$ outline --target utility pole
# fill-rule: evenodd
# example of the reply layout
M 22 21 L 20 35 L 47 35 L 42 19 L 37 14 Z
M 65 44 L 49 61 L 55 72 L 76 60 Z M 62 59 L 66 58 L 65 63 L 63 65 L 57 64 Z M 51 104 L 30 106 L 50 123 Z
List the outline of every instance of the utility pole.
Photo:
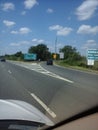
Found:
M 57 38 L 56 36 L 55 43 L 55 53 L 54 58 L 56 61 L 57 55 Z

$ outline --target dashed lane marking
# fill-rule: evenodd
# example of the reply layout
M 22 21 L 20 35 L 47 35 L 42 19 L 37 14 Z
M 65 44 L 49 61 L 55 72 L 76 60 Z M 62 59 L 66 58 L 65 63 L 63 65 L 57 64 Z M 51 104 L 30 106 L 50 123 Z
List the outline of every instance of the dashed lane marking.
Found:
M 54 118 L 56 118 L 56 114 L 45 104 L 42 100 L 33 93 L 31 93 L 31 96 L 44 108 L 48 113 L 50 115 Z
M 9 73 L 11 74 L 12 73 L 9 69 L 8 72 Z

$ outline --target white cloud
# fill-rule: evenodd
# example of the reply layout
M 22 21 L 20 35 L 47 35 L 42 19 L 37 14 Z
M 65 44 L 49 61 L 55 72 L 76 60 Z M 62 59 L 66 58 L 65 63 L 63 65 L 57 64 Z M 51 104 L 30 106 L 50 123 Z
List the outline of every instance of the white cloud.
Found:
M 98 26 L 92 27 L 89 25 L 81 25 L 78 30 L 77 33 L 82 34 L 97 34 L 98 32 Z
M 11 34 L 18 34 L 18 31 L 11 31 Z
M 53 13 L 54 12 L 53 9 L 49 8 L 47 9 L 47 13 Z
M 39 43 L 43 43 L 46 42 L 42 39 L 39 39 L 38 42 Z
M 30 44 L 30 42 L 28 41 L 19 41 L 21 42 L 11 43 L 10 42 L 10 46 L 21 46 Z
M 86 20 L 91 18 L 94 14 L 98 6 L 98 0 L 85 0 L 76 10 L 76 15 L 77 15 L 79 20 Z
M 45 41 L 42 39 L 38 39 L 34 38 L 33 40 L 32 38 L 32 42 L 40 43 L 44 43 Z
M 30 9 L 36 5 L 38 5 L 38 4 L 37 0 L 25 0 L 24 3 L 26 9 Z
M 9 2 L 10 3 L 7 3 L 1 4 L 2 10 L 5 11 L 14 10 L 15 8 L 14 4 Z
M 4 20 L 3 21 L 3 22 L 5 25 L 9 27 L 15 25 L 16 23 L 12 21 Z
M 23 27 L 18 30 L 20 31 L 16 31 L 14 30 L 10 32 L 13 34 L 27 34 L 31 32 L 31 30 L 30 29 L 26 27 Z
M 57 31 L 57 35 L 65 36 L 69 34 L 70 34 L 70 33 L 72 30 L 72 28 L 65 27 Z
M 20 46 L 20 44 L 16 43 L 10 43 L 10 46 Z
M 73 29 L 69 27 L 65 27 L 58 25 L 52 25 L 54 26 L 50 26 L 49 29 L 50 31 L 55 30 L 57 31 L 57 35 L 61 36 L 65 36 L 69 34 L 70 34 Z
M 26 11 L 22 11 L 21 14 L 21 15 L 25 15 L 26 13 Z
M 87 40 L 87 44 L 92 46 L 96 45 L 96 41 L 94 40 Z
M 98 45 L 95 40 L 87 40 L 82 48 L 83 49 L 89 49 L 98 47 Z
M 22 34 L 26 34 L 32 31 L 30 29 L 26 27 L 22 27 L 21 29 L 20 27 L 19 33 Z
M 54 30 L 58 30 L 62 29 L 62 26 L 58 25 L 52 25 L 54 26 L 50 26 L 49 29 L 50 31 Z
M 33 41 L 31 42 L 36 42 L 38 40 L 35 38 L 31 40 Z

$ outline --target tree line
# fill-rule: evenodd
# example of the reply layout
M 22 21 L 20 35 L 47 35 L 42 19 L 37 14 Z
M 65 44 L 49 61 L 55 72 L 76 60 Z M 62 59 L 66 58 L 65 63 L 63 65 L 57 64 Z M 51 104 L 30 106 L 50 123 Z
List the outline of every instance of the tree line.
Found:
M 53 58 L 53 56 L 55 53 L 50 52 L 48 47 L 46 46 L 48 45 L 43 44 L 39 44 L 35 46 L 32 46 L 28 49 L 28 53 L 32 53 L 37 54 L 37 60 L 40 59 L 42 61 L 44 61 L 51 58 L 52 60 Z M 76 48 L 69 45 L 65 45 L 64 47 L 59 50 L 59 52 L 63 52 L 64 53 L 64 57 L 63 61 L 64 60 L 69 63 L 73 61 L 79 61 L 83 58 L 77 50 Z M 22 51 L 18 51 L 20 52 L 16 52 L 15 54 L 9 55 L 5 55 L 7 59 L 12 60 L 24 60 L 24 53 L 23 55 Z M 56 54 L 56 59 L 59 60 L 60 58 L 59 54 Z
M 64 47 L 60 48 L 59 52 L 61 53 L 61 51 L 64 55 L 64 58 L 62 59 L 60 59 L 60 56 L 58 52 L 56 55 L 56 61 L 60 61 L 61 64 L 74 66 L 78 66 L 86 68 L 87 68 L 91 67 L 87 65 L 87 61 L 86 57 L 81 55 L 77 50 L 76 48 L 69 45 L 65 45 Z M 27 53 L 32 53 L 37 54 L 37 58 L 36 60 L 45 61 L 48 59 L 54 59 L 54 57 L 55 53 L 50 52 L 48 47 L 46 46 L 48 45 L 43 44 L 39 44 L 35 46 L 32 46 L 29 48 Z M 16 52 L 15 54 L 9 55 L 5 55 L 5 58 L 9 60 L 13 60 L 24 61 L 24 53 L 23 55 L 22 51 L 18 51 L 20 52 Z M 97 71 L 98 69 L 98 62 L 95 62 L 95 64 L 92 68 L 96 69 Z

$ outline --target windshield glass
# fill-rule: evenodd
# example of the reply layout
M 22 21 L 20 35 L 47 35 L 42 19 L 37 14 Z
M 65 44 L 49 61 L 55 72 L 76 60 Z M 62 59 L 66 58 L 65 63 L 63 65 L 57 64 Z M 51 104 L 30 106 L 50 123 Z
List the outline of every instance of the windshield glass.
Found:
M 0 99 L 8 100 L 12 100 L 23 101 L 35 107 L 53 122 L 54 125 L 79 113 L 89 109 L 98 105 L 98 35 L 98 0 L 33 0 L 0 0 Z M 21 106 L 21 102 L 13 105 L 17 108 L 24 109 L 31 112 L 30 108 L 25 107 L 25 105 Z M 53 124 L 46 121 L 45 117 L 40 120 L 47 125 Z M 22 118 L 26 120 L 26 117 Z M 18 107 L 15 106 L 18 105 Z

